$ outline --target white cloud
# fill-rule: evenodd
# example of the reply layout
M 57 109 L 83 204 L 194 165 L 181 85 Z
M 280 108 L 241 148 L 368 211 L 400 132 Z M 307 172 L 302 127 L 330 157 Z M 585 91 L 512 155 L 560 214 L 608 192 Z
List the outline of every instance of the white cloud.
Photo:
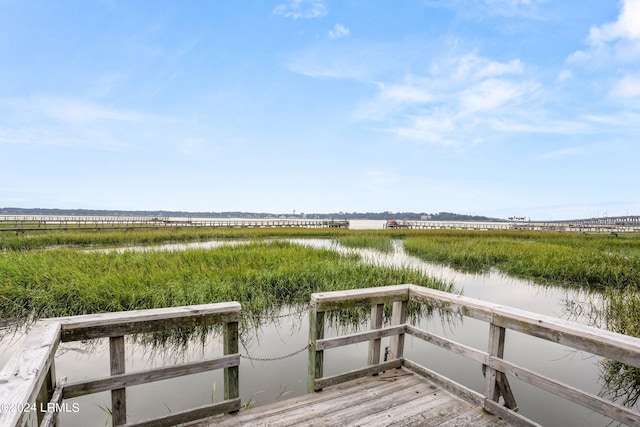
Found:
M 96 121 L 113 121 L 136 122 L 151 117 L 131 110 L 113 108 L 113 107 L 78 99 L 53 97 L 33 97 L 35 98 L 13 99 L 1 99 L 0 103 L 9 106 L 14 111 L 24 115 L 28 115 L 34 117 L 41 116 L 55 119 L 59 121 L 73 123 L 86 123 Z
M 547 3 L 549 0 L 450 0 L 424 0 L 431 6 L 456 9 L 459 14 L 469 19 L 481 19 L 488 16 L 499 16 L 509 18 L 539 19 L 541 16 L 538 9 L 540 4 Z
M 562 148 L 544 153 L 539 157 L 542 159 L 552 160 L 556 160 L 565 158 L 570 157 L 575 157 L 589 155 L 595 153 L 608 151 L 611 147 L 606 144 L 591 144 L 589 145 L 585 145 L 570 147 Z
M 590 28 L 589 40 L 592 44 L 596 45 L 620 39 L 640 40 L 640 0 L 624 0 L 621 12 L 616 22 L 609 23 L 596 27 Z
M 493 61 L 487 58 L 477 56 L 476 54 L 471 54 L 460 57 L 457 61 L 455 73 L 455 77 L 461 79 L 466 79 L 470 78 L 477 79 L 500 76 L 507 74 L 522 74 L 524 70 L 523 65 L 519 59 L 514 60 L 504 63 Z
M 568 57 L 568 62 L 582 63 L 590 65 L 609 66 L 613 63 L 626 63 L 635 61 L 640 58 L 640 0 L 623 0 L 620 13 L 616 21 L 597 26 L 591 27 L 588 38 L 589 48 L 585 51 L 577 51 Z
M 157 127 L 164 127 L 179 124 L 180 120 L 168 117 L 156 116 L 126 109 L 121 109 L 81 99 L 53 97 L 22 98 L 0 99 L 0 144 L 10 144 L 29 145 L 38 144 L 68 147 L 90 146 L 111 149 L 129 148 L 133 146 L 128 140 L 142 139 L 145 133 L 153 133 Z
M 283 16 L 294 19 L 307 19 L 320 18 L 326 16 L 328 12 L 327 8 L 323 1 L 319 0 L 291 0 L 290 2 L 277 5 L 273 10 L 273 14 Z
M 535 93 L 538 87 L 536 83 L 522 82 L 516 82 L 500 79 L 489 79 L 483 81 L 479 84 L 463 91 L 460 95 L 460 99 L 461 110 L 468 113 L 475 112 L 488 112 L 499 109 L 508 104 L 516 102 L 521 102 L 525 99 L 527 95 Z
M 640 97 L 640 76 L 636 73 L 640 62 L 640 0 L 622 0 L 619 15 L 615 21 L 592 27 L 587 40 L 589 44 L 588 48 L 583 51 L 576 51 L 567 58 L 567 63 L 582 65 L 588 70 L 604 71 L 603 76 L 596 76 L 591 87 L 608 90 L 610 96 L 615 99 Z
M 458 141 L 456 137 L 456 133 L 462 131 L 458 126 L 459 123 L 455 115 L 445 112 L 434 112 L 428 115 L 414 116 L 409 118 L 409 122 L 388 130 L 393 133 L 402 138 L 420 142 L 432 143 L 437 145 L 448 146 L 457 145 Z
M 495 61 L 472 53 L 457 57 L 443 57 L 433 62 L 430 73 L 420 76 L 413 75 L 405 77 L 402 82 L 378 82 L 379 93 L 376 98 L 362 103 L 355 112 L 355 118 L 361 120 L 387 121 L 386 130 L 404 139 L 444 146 L 460 146 L 482 142 L 486 132 L 522 132 L 539 131 L 541 127 L 531 124 L 539 119 L 534 112 L 522 107 L 540 96 L 541 85 L 532 79 L 524 77 L 524 66 L 519 59 L 503 62 Z
M 610 93 L 613 96 L 619 98 L 625 98 L 640 97 L 640 75 L 627 75 L 616 82 L 613 86 Z
M 557 80 L 561 82 L 570 80 L 573 78 L 573 74 L 570 70 L 562 69 L 558 75 Z
M 349 28 L 344 26 L 340 24 L 336 24 L 333 29 L 329 30 L 328 35 L 329 39 L 333 40 L 347 36 L 351 33 L 350 32 Z
M 380 91 L 380 96 L 384 102 L 401 103 L 427 103 L 436 99 L 432 94 L 425 90 L 412 84 L 411 81 L 403 84 L 391 84 L 379 83 Z

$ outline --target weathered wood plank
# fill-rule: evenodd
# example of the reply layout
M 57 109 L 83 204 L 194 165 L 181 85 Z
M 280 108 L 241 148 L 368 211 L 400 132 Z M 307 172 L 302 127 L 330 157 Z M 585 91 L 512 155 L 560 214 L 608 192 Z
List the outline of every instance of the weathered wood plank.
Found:
M 430 401 L 426 403 L 421 399 L 417 399 L 413 402 L 403 406 L 404 413 L 400 415 L 383 419 L 367 421 L 367 427 L 413 427 L 436 426 L 448 419 L 468 410 L 468 403 L 457 400 L 448 399 L 445 397 L 440 397 L 435 400 Z M 418 412 L 420 407 L 424 408 L 428 406 L 429 412 Z
M 403 300 L 393 302 L 391 325 L 394 326 L 406 324 L 407 314 L 407 306 L 408 300 Z M 405 336 L 404 332 L 403 332 L 391 337 L 389 343 L 389 352 L 392 358 L 396 358 L 401 359 L 403 356 Z
M 336 421 L 337 426 L 342 420 L 345 424 L 360 425 L 369 427 L 376 424 L 387 425 L 392 420 L 402 419 L 421 409 L 427 408 L 445 401 L 451 401 L 451 395 L 443 390 L 433 385 L 428 385 L 421 382 L 416 382 L 409 377 L 395 379 L 398 388 L 391 392 L 378 393 L 375 399 L 370 399 L 342 414 L 333 414 L 326 418 L 326 421 Z
M 371 288 L 340 291 L 321 293 L 313 293 L 311 296 L 311 306 L 317 311 L 325 311 L 362 306 L 368 306 L 390 302 L 408 300 L 409 296 L 409 285 L 396 285 L 392 286 Z
M 471 298 L 413 285 L 410 285 L 410 300 L 419 302 L 477 319 L 493 323 L 499 326 L 558 343 L 637 367 L 640 367 L 640 338 L 633 337 L 588 326 L 565 320 L 487 302 Z
M 309 314 L 309 341 L 311 344 L 308 350 L 308 355 L 307 392 L 311 393 L 317 390 L 315 386 L 315 381 L 323 376 L 324 356 L 324 350 L 316 350 L 316 343 L 324 338 L 324 312 L 317 311 L 313 308 L 311 308 Z
M 324 426 L 368 426 L 363 420 L 374 418 L 388 418 L 389 414 L 394 412 L 393 410 L 407 403 L 418 399 L 429 392 L 430 388 L 424 384 L 415 382 L 409 377 L 401 377 L 391 381 L 389 385 L 379 389 L 375 380 L 372 380 L 372 389 L 350 397 L 344 404 L 339 407 L 335 404 L 330 407 L 319 408 L 318 412 L 326 414 L 321 418 Z M 306 424 L 310 424 L 316 420 L 310 418 Z M 433 399 L 427 399 L 428 402 Z
M 370 329 L 373 330 L 381 329 L 382 327 L 384 310 L 384 304 L 376 304 L 371 306 L 370 323 Z M 369 345 L 368 360 L 368 364 L 371 365 L 380 363 L 381 345 L 381 339 L 377 338 L 370 341 Z
M 217 323 L 224 323 L 232 321 L 238 321 L 240 316 L 240 304 L 235 302 L 222 303 L 132 311 L 104 313 L 79 316 L 63 317 L 53 319 L 62 323 L 62 341 L 72 341 L 150 332 L 169 329 L 186 328 Z
M 481 408 L 475 408 L 462 413 L 440 424 L 439 427 L 456 427 L 463 426 L 486 427 L 506 427 L 510 425 L 506 421 L 499 418 L 488 418 Z
M 617 421 L 630 425 L 640 425 L 640 414 L 632 410 L 576 388 L 567 384 L 551 379 L 535 372 L 498 358 L 491 357 L 489 363 L 492 367 L 541 389 L 567 399 L 587 408 L 607 416 Z
M 384 393 L 389 389 L 380 389 L 378 385 L 373 389 L 369 381 L 365 379 L 335 386 L 317 393 L 311 393 L 282 400 L 263 406 L 241 411 L 237 414 L 230 414 L 216 420 L 215 425 L 221 427 L 244 425 L 253 426 L 265 425 L 279 419 L 291 419 L 291 413 L 303 412 L 321 415 L 321 408 L 334 408 L 342 402 L 351 402 L 351 398 L 360 394 L 371 395 L 371 393 Z M 194 426 L 213 425 L 208 419 L 204 421 L 193 423 Z M 389 387 L 395 387 L 390 382 Z
M 493 322 L 497 325 L 533 336 L 581 350 L 640 368 L 640 338 L 633 337 L 552 317 L 507 307 L 496 307 Z
M 415 301 L 443 310 L 484 321 L 490 322 L 493 317 L 493 309 L 499 307 L 498 305 L 460 295 L 414 285 L 410 285 L 410 301 Z
M 165 367 L 151 369 L 132 373 L 121 374 L 88 381 L 69 383 L 64 388 L 63 394 L 65 399 L 77 397 L 85 395 L 143 384 L 193 374 L 236 366 L 240 364 L 240 354 L 232 354 L 199 361 L 186 363 Z
M 518 427 L 543 427 L 538 424 L 503 406 L 486 398 L 481 394 L 464 386 L 425 367 L 405 358 L 402 366 L 424 377 L 435 384 L 440 386 L 446 390 L 472 404 L 478 406 L 488 409 L 490 413 L 494 414 L 508 421 L 512 425 Z
M 336 385 L 345 382 L 373 375 L 387 370 L 396 369 L 402 367 L 402 359 L 395 359 L 390 361 L 384 362 L 377 365 L 373 365 L 358 369 L 353 370 L 342 374 L 316 379 L 314 383 L 314 387 L 315 391 L 321 390 L 325 387 Z
M 429 369 L 410 360 L 405 358 L 402 366 L 423 377 L 447 390 L 466 401 L 477 406 L 482 406 L 485 399 L 483 395 L 460 384 Z
M 210 417 L 219 414 L 239 411 L 241 407 L 241 403 L 240 398 L 235 398 L 216 403 L 204 405 L 193 409 L 176 412 L 166 416 L 126 424 L 125 427 L 168 427 Z
M 55 408 L 59 408 L 62 402 L 63 398 L 63 388 L 66 383 L 66 377 L 64 377 L 58 380 L 57 379 L 56 387 L 49 402 Z M 57 420 L 59 413 L 56 409 L 51 411 L 47 411 L 41 423 L 40 422 L 40 427 L 50 427 L 56 425 Z
M 125 357 L 125 341 L 123 336 L 110 338 L 110 371 L 111 375 L 124 374 L 126 362 Z M 112 425 L 115 426 L 126 424 L 127 409 L 126 408 L 126 388 L 111 389 L 111 407 Z
M 223 372 L 224 384 L 224 396 L 226 400 L 232 400 L 239 397 L 239 363 L 233 366 L 225 367 Z M 239 349 L 238 322 L 229 322 L 224 325 L 223 342 L 223 351 L 224 355 L 234 355 L 238 353 Z
M 406 326 L 407 333 L 417 338 L 418 338 L 471 360 L 478 362 L 482 364 L 487 364 L 489 359 L 489 354 L 469 346 L 467 346 L 418 328 L 411 325 Z
M 373 380 L 369 382 L 369 388 L 360 389 L 358 393 L 352 393 L 321 402 L 314 402 L 310 405 L 299 407 L 294 410 L 287 410 L 286 416 L 268 419 L 268 425 L 274 427 L 312 425 L 318 422 L 318 416 L 322 415 L 322 425 L 336 426 L 353 425 L 353 421 L 364 416 L 372 411 L 377 411 L 388 406 L 388 400 L 413 398 L 413 391 L 424 387 L 424 384 L 417 384 L 404 381 L 385 381 L 381 378 L 379 381 Z
M 397 427 L 412 425 L 419 426 L 439 424 L 474 409 L 470 404 L 441 389 L 427 380 L 404 369 L 395 369 L 375 377 L 370 377 L 326 388 L 322 392 L 309 394 L 239 412 L 235 414 L 189 424 L 190 427 L 214 426 L 219 427 L 254 426 L 277 427 L 311 425 L 316 427 L 357 426 L 377 427 L 393 425 Z M 500 418 L 480 411 L 475 416 L 479 423 L 484 423 L 488 426 Z
M 0 411 L 0 426 L 5 427 L 21 426 L 26 422 L 31 408 L 36 408 L 35 404 L 36 398 L 46 380 L 46 374 L 50 369 L 60 338 L 60 323 L 53 321 L 38 321 L 31 329 L 21 347 L 9 360 L 0 371 L 0 402 L 16 410 Z M 27 404 L 26 411 L 19 411 L 18 408 L 24 408 Z
M 346 335 L 339 337 L 329 338 L 316 341 L 316 351 L 325 350 L 372 340 L 373 340 L 405 333 L 405 324 L 401 325 L 387 327 L 372 331 L 368 331 Z

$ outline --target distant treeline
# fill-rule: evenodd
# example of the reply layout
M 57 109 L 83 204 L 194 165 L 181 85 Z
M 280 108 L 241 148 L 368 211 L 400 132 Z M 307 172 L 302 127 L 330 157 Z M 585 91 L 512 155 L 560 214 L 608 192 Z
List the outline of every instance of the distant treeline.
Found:
M 210 218 L 283 218 L 334 219 L 347 219 L 390 220 L 390 219 L 415 221 L 420 220 L 445 221 L 506 221 L 503 219 L 480 216 L 459 214 L 447 212 L 431 213 L 396 212 L 341 212 L 321 214 L 317 213 L 295 213 L 282 214 L 232 211 L 218 212 L 187 212 L 181 211 L 113 210 L 65 209 L 30 208 L 5 207 L 0 209 L 0 214 L 9 215 L 56 215 L 79 216 L 133 216 L 156 217 L 187 217 Z

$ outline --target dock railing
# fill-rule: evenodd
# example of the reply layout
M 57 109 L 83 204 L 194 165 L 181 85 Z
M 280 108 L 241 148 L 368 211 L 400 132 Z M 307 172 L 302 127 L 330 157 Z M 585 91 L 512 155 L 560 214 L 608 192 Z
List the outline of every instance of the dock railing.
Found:
M 425 377 L 454 393 L 482 407 L 488 412 L 499 415 L 514 425 L 530 426 L 538 424 L 517 413 L 516 399 L 509 384 L 509 376 L 561 397 L 627 425 L 640 425 L 640 413 L 513 363 L 504 358 L 506 329 L 553 342 L 636 367 L 640 367 L 640 339 L 564 320 L 490 303 L 475 299 L 413 285 L 400 285 L 386 287 L 312 294 L 309 324 L 310 341 L 308 371 L 308 392 L 319 391 L 326 387 L 399 367 L 404 367 Z M 485 379 L 483 394 L 476 392 L 404 357 L 404 341 L 407 334 L 447 350 L 481 364 Z M 487 351 L 476 349 L 407 324 L 407 305 L 410 300 L 446 312 L 480 320 L 488 323 Z M 371 330 L 333 338 L 324 338 L 325 312 L 362 306 L 371 307 Z M 369 341 L 367 365 L 349 372 L 331 376 L 324 376 L 324 352 L 329 349 Z M 380 362 L 381 338 L 389 337 L 390 360 Z M 383 328 L 382 316 L 385 302 L 393 305 L 391 325 Z
M 111 390 L 111 413 L 113 425 L 168 426 L 208 417 L 217 414 L 239 411 L 241 404 L 239 394 L 239 373 L 240 355 L 238 351 L 238 324 L 240 317 L 240 304 L 235 302 L 76 316 L 39 320 L 29 331 L 21 347 L 0 371 L 0 427 L 24 426 L 34 413 L 40 426 L 54 425 L 63 399 L 76 397 Z M 223 328 L 223 355 L 193 362 L 128 373 L 125 372 L 125 335 L 210 325 L 221 324 Z M 126 388 L 138 385 L 217 369 L 224 369 L 224 400 L 219 402 L 149 420 L 127 424 Z M 63 380 L 56 381 L 54 356 L 59 343 L 92 339 L 109 338 L 110 348 L 110 376 L 81 382 L 67 383 Z

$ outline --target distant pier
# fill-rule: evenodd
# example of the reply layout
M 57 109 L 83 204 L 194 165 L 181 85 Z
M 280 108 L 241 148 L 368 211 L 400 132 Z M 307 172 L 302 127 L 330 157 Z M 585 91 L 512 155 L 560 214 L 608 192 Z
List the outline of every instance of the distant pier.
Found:
M 4 232 L 9 231 L 19 232 L 28 231 L 71 230 L 100 230 L 123 229 L 127 230 L 187 227 L 218 228 L 349 228 L 349 221 L 343 220 L 270 219 L 224 219 L 157 217 L 80 216 L 42 216 L 2 215 L 0 219 L 0 231 Z
M 384 229 L 417 229 L 448 230 L 509 230 L 532 231 L 549 231 L 591 233 L 629 233 L 640 232 L 640 216 L 620 216 L 618 217 L 610 217 L 552 221 L 515 221 L 493 222 L 439 221 L 416 221 L 390 220 L 384 225 Z

